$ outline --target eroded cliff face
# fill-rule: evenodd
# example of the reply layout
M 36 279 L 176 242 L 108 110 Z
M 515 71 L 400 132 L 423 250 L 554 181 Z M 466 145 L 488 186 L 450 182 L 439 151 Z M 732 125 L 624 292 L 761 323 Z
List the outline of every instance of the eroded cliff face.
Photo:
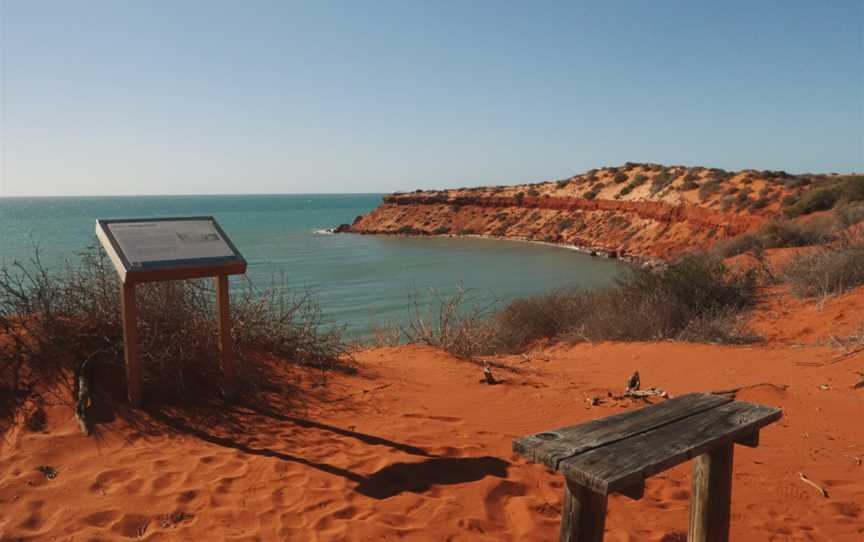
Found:
M 795 193 L 796 178 L 781 172 L 746 172 L 732 173 L 702 168 L 666 167 L 648 164 L 629 164 L 625 167 L 596 170 L 564 180 L 515 186 L 418 192 L 388 195 L 377 209 L 360 217 L 342 231 L 369 234 L 437 235 L 479 235 L 563 244 L 611 255 L 638 258 L 667 259 L 686 250 L 707 249 L 717 241 L 757 229 L 779 210 L 781 199 Z

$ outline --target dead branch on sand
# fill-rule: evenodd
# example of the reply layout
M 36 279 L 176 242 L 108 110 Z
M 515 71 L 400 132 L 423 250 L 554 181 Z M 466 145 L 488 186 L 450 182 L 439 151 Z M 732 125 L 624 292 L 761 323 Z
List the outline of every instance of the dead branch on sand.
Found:
M 799 479 L 805 483 L 817 489 L 824 498 L 829 498 L 828 492 L 824 488 L 810 480 L 803 472 L 799 472 Z
M 737 392 L 747 389 L 763 386 L 768 386 L 782 391 L 786 391 L 788 389 L 788 385 L 780 385 L 768 382 L 761 383 L 753 384 L 727 389 L 708 392 L 715 395 L 731 395 L 734 397 Z
M 861 346 L 848 351 L 841 355 L 823 362 L 796 362 L 795 365 L 801 366 L 820 367 L 835 364 L 844 361 L 853 357 L 860 353 L 864 352 L 864 346 Z

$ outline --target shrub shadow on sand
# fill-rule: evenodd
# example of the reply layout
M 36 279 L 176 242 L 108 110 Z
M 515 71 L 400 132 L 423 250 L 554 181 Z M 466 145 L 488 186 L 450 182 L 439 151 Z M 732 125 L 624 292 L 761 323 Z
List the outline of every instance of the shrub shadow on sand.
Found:
M 377 499 L 386 499 L 405 492 L 422 493 L 437 485 L 451 485 L 478 481 L 488 476 L 506 478 L 509 463 L 499 458 L 489 456 L 468 458 L 434 458 L 416 463 L 396 463 L 383 468 L 369 476 L 354 489 L 359 493 Z

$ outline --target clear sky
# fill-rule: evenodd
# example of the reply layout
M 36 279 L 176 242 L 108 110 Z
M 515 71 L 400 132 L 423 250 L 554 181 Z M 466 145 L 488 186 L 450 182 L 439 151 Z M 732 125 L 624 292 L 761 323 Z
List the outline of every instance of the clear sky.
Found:
M 628 161 L 818 172 L 864 170 L 864 11 L 863 1 L 611 1 L 607 2 L 351 1 L 80 1 L 0 0 L 0 196 L 39 195 L 369 192 L 523 182 L 560 178 L 592 168 Z

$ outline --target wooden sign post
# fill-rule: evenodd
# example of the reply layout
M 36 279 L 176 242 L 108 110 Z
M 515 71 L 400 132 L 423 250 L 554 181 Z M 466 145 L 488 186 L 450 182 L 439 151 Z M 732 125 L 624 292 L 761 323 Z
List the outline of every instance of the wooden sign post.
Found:
M 237 372 L 233 354 L 228 275 L 245 273 L 247 265 L 244 258 L 212 217 L 177 217 L 160 219 L 139 219 L 97 220 L 96 234 L 115 267 L 121 280 L 121 305 L 124 336 L 124 350 L 128 399 L 134 407 L 143 405 L 143 387 L 138 340 L 136 296 L 135 288 L 138 283 L 211 277 L 215 277 L 215 284 L 219 337 L 220 360 L 223 379 L 223 393 L 228 400 L 233 399 L 237 391 Z

